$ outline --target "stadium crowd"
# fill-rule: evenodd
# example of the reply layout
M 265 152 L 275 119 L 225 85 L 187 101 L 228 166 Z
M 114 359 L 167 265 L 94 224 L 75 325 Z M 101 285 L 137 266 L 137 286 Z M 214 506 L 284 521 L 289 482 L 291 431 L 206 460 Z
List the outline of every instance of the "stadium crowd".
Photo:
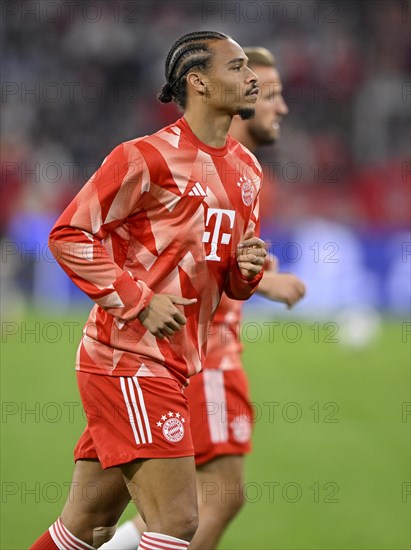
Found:
M 150 133 L 179 117 L 175 104 L 162 105 L 156 100 L 163 78 L 163 58 L 167 47 L 183 29 L 220 29 L 245 45 L 263 44 L 276 54 L 284 85 L 284 96 L 290 110 L 277 152 L 262 151 L 260 156 L 265 175 L 262 205 L 262 227 L 292 227 L 296 221 L 318 217 L 360 228 L 400 230 L 407 228 L 411 214 L 406 187 L 410 177 L 408 122 L 411 97 L 411 44 L 406 22 L 411 18 L 408 3 L 400 0 L 359 2 L 306 0 L 271 2 L 170 2 L 166 0 L 125 2 L 24 1 L 2 3 L 2 29 L 7 55 L 3 57 L 2 122 L 2 239 L 20 244 L 29 232 L 36 243 L 25 243 L 32 249 L 45 238 L 57 215 L 73 197 L 111 149 L 123 140 Z

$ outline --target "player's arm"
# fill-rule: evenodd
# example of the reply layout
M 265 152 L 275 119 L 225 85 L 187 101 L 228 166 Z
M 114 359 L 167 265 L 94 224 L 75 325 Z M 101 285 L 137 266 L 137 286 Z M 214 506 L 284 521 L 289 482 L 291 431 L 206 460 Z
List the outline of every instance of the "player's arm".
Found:
M 249 218 L 246 222 L 246 229 L 244 237 L 238 245 L 235 257 L 232 260 L 231 269 L 227 278 L 224 290 L 228 297 L 232 299 L 242 300 L 246 300 L 253 294 L 261 280 L 263 273 L 263 267 L 266 255 L 265 244 L 259 237 L 259 192 L 258 192 Z
M 278 263 L 276 257 L 267 257 L 264 266 L 265 270 L 261 281 L 258 286 L 257 293 L 271 300 L 285 303 L 290 308 L 305 296 L 306 289 L 303 281 L 296 276 L 290 273 L 278 273 Z
M 52 229 L 49 239 L 49 247 L 55 258 L 75 284 L 106 311 L 114 316 L 127 320 L 135 318 L 148 304 L 154 294 L 143 281 L 134 279 L 131 274 L 123 270 L 108 254 L 101 241 L 107 237 L 113 229 L 121 225 L 136 211 L 146 171 L 145 162 L 134 146 L 122 143 L 111 152 L 97 171 L 89 180 L 62 214 Z
M 224 289 L 229 298 L 239 300 L 246 300 L 253 294 L 261 280 L 263 273 L 263 266 L 266 253 L 263 241 L 250 233 L 239 243 L 236 254 L 231 263 L 231 268 L 228 275 Z
M 154 294 L 144 281 L 133 278 L 131 274 L 123 270 L 108 254 L 101 241 L 107 237 L 113 230 L 128 220 L 138 209 L 138 205 L 147 169 L 144 159 L 131 144 L 121 144 L 105 160 L 100 168 L 90 179 L 57 221 L 50 235 L 49 246 L 56 259 L 75 284 L 93 300 L 109 313 L 124 320 L 131 320 L 138 317 L 141 322 L 151 333 L 160 338 L 170 335 L 179 330 L 186 322 L 186 318 L 177 306 L 194 304 L 196 300 L 172 295 Z

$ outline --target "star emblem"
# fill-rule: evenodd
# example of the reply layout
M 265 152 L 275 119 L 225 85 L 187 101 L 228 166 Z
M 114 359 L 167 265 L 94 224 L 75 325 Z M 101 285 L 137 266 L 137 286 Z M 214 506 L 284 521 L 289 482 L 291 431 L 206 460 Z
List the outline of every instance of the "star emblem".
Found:
M 183 418 L 181 418 L 181 422 L 184 423 L 185 423 L 185 419 Z
M 160 421 L 158 422 L 157 423 L 157 427 L 162 427 L 162 423 Z
M 174 416 L 173 412 L 169 411 L 168 414 L 169 417 L 173 417 Z
M 161 420 L 165 421 L 167 418 L 167 416 L 163 415 L 161 418 Z
M 178 412 L 174 415 L 178 418 L 180 418 L 181 414 L 180 416 L 180 412 L 179 414 Z

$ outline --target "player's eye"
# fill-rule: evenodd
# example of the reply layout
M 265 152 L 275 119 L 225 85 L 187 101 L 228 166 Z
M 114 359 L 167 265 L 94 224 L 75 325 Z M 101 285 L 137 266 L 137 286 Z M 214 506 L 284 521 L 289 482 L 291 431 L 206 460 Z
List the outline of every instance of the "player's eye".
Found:
M 234 65 L 233 70 L 240 70 L 241 68 L 241 66 L 239 65 L 235 66 Z

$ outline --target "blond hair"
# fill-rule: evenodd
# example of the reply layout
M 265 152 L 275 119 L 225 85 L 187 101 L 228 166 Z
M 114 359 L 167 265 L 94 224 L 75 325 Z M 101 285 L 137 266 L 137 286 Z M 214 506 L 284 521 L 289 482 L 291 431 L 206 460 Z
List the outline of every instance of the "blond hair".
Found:
M 252 66 L 259 65 L 269 67 L 275 67 L 275 58 L 273 54 L 267 49 L 262 47 L 246 47 L 242 49 L 249 59 L 249 65 Z

